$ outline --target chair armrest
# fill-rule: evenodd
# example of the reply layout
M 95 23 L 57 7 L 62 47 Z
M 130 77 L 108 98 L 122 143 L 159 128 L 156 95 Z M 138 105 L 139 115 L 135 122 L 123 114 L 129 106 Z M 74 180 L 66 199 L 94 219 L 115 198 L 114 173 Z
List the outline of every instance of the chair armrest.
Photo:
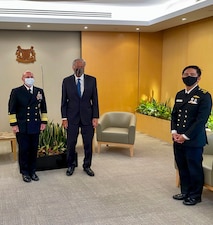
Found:
M 133 114 L 131 117 L 129 124 L 129 127 L 134 126 L 135 128 L 136 124 L 136 116 Z
M 203 153 L 205 156 L 205 154 L 209 155 L 213 155 L 213 132 L 209 132 L 211 133 L 207 133 L 207 135 L 208 145 L 207 143 L 204 147 L 204 151 Z
M 98 123 L 98 125 L 96 129 L 96 131 L 97 141 L 101 141 L 102 139 L 102 132 L 107 126 L 108 128 L 108 122 L 109 124 L 108 118 L 106 114 L 104 114 L 99 118 Z
M 107 115 L 105 114 L 104 114 L 99 118 L 98 123 L 98 125 L 101 129 L 101 131 L 108 127 L 109 127 L 109 120 Z
M 136 116 L 133 114 L 130 120 L 129 127 L 129 144 L 134 144 L 135 140 L 136 125 Z

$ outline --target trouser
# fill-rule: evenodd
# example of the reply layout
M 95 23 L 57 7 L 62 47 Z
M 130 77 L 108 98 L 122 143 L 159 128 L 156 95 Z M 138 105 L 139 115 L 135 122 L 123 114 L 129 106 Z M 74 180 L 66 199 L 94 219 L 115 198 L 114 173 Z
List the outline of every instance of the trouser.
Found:
M 67 155 L 67 159 L 68 167 L 75 166 L 75 155 L 77 140 L 79 133 L 79 128 L 81 131 L 82 138 L 83 142 L 84 150 L 84 155 L 83 168 L 87 168 L 91 166 L 92 160 L 92 144 L 94 133 L 94 129 L 92 125 L 72 124 L 69 123 L 67 131 L 67 151 L 68 149 Z
M 174 143 L 174 154 L 176 163 L 179 171 L 180 181 L 181 193 L 193 198 L 201 198 L 204 182 L 204 176 L 202 164 L 203 156 L 202 158 L 203 151 L 203 147 L 197 147 L 199 148 L 191 147 L 187 147 L 181 144 Z
M 31 134 L 17 133 L 16 136 L 18 144 L 19 151 L 18 156 L 19 156 L 18 159 L 19 163 L 20 173 L 24 175 L 31 175 L 35 173 L 36 169 L 36 163 L 38 147 L 39 139 L 39 134 Z

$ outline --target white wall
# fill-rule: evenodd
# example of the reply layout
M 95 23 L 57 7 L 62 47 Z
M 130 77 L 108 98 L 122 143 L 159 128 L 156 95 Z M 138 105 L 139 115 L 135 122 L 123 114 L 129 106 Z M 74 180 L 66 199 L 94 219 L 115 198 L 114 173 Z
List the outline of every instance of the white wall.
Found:
M 76 58 L 80 57 L 81 52 L 80 45 L 80 32 L 63 32 L 15 31 L 0 31 L 0 94 L 1 92 L 0 101 L 0 131 L 11 131 L 8 118 L 8 102 L 11 89 L 22 85 L 23 83 L 21 79 L 22 73 L 26 70 L 30 70 L 34 73 L 35 79 L 35 85 L 44 89 L 47 103 L 48 115 L 49 120 L 53 120 L 55 122 L 61 123 L 60 107 L 61 93 L 61 87 L 63 78 L 71 74 L 72 72 L 72 61 Z M 18 44 L 24 49 L 29 49 L 32 45 L 36 53 L 36 61 L 33 63 L 18 63 L 16 60 L 16 52 Z M 43 70 L 43 76 L 41 75 Z

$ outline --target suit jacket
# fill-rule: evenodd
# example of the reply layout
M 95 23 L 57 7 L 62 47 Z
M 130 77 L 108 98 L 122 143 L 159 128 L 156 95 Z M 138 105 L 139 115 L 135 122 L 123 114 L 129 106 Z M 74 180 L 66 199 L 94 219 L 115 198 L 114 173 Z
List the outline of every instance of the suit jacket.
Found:
M 43 90 L 37 87 L 33 87 L 33 94 L 29 93 L 29 92 L 23 84 L 22 86 L 12 89 L 9 100 L 8 106 L 10 125 L 13 126 L 18 125 L 20 134 L 21 133 L 27 133 L 32 134 L 39 133 L 40 131 L 40 127 L 41 123 L 45 123 L 46 124 L 48 119 L 47 116 L 47 111 L 46 102 Z
M 81 97 L 79 97 L 76 84 L 75 77 L 74 75 L 64 78 L 62 85 L 61 111 L 62 118 L 67 118 L 70 124 L 79 124 L 80 120 L 83 125 L 89 125 L 92 123 L 92 119 L 95 118 L 99 118 L 99 113 L 98 98 L 97 89 L 96 78 L 86 74 L 84 74 L 84 91 Z
M 197 85 L 189 94 L 185 94 L 185 90 L 178 92 L 175 98 L 175 102 L 174 107 L 172 111 L 171 128 L 173 130 L 177 130 L 177 133 L 181 134 L 185 134 L 190 140 L 185 141 L 183 144 L 184 145 L 192 147 L 200 147 L 204 146 L 207 142 L 205 127 L 209 116 L 211 112 L 212 103 L 212 99 L 210 94 L 206 90 L 200 89 Z

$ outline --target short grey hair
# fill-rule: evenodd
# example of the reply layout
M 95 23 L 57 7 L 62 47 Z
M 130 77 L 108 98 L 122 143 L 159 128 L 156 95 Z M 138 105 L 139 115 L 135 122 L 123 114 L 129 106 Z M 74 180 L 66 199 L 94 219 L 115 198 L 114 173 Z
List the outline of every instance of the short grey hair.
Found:
M 86 61 L 85 60 L 81 58 L 78 58 L 74 60 L 72 64 L 73 67 L 77 62 L 81 62 L 85 64 L 83 65 L 86 66 Z

